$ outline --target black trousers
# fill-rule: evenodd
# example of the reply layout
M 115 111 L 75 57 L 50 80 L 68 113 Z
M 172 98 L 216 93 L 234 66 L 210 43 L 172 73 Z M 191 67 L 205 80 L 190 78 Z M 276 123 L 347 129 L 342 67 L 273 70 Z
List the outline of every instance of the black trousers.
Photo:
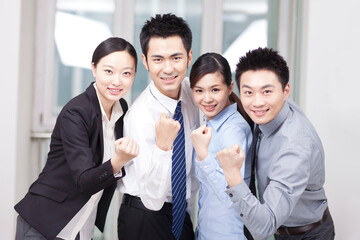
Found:
M 153 211 L 132 206 L 131 204 L 125 204 L 123 203 L 120 208 L 118 219 L 118 236 L 119 240 L 153 240 L 171 240 L 175 239 L 172 233 L 172 222 L 171 207 L 165 204 L 160 211 Z M 186 213 L 183 229 L 179 240 L 194 240 L 194 235 L 193 226 L 190 217 L 188 213 Z
M 47 239 L 36 230 L 19 215 L 18 214 L 17 220 L 16 233 L 15 240 L 45 240 Z M 75 240 L 79 240 L 80 239 L 79 234 L 78 234 L 75 239 Z M 61 240 L 61 238 L 55 238 L 55 240 Z

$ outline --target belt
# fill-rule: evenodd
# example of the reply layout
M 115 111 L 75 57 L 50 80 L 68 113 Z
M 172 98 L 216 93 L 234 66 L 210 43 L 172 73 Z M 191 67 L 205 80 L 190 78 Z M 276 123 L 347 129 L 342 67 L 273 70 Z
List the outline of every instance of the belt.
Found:
M 327 219 L 329 215 L 329 211 L 328 206 L 324 211 L 322 219 L 320 221 L 306 225 L 298 227 L 288 227 L 282 226 L 277 230 L 276 234 L 279 235 L 285 235 L 285 236 L 302 234 L 312 230 L 322 224 Z
M 156 211 L 146 208 L 139 197 L 133 196 L 128 194 L 124 194 L 123 197 L 122 201 L 122 205 L 129 206 L 127 207 L 132 207 L 138 209 L 149 212 L 162 214 L 165 215 L 171 215 L 172 213 L 172 203 L 165 202 L 163 206 L 160 210 Z

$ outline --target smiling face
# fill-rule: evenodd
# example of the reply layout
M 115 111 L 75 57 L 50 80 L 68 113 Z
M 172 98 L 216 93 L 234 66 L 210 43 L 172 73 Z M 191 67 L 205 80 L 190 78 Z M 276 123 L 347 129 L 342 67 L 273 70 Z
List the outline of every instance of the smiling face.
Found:
M 149 72 L 151 78 L 158 90 L 164 95 L 174 99 L 178 99 L 181 84 L 186 75 L 187 69 L 192 61 L 192 53 L 191 49 L 188 56 L 181 39 L 179 36 L 166 37 L 168 38 L 152 37 L 150 40 L 147 55 L 147 59 L 143 54 L 142 57 L 144 66 Z
M 218 72 L 210 73 L 205 75 L 197 81 L 193 89 L 193 93 L 194 99 L 197 104 L 199 108 L 208 118 L 210 120 L 213 118 L 224 109 L 230 105 L 229 95 L 231 94 L 233 87 L 233 83 L 229 86 L 226 85 L 221 74 Z
M 119 101 L 129 90 L 133 82 L 135 74 L 135 60 L 128 52 L 124 51 L 117 51 L 104 56 L 95 67 L 92 63 L 92 71 L 96 81 L 96 85 L 98 92 L 99 97 L 103 107 L 106 112 L 110 111 L 115 101 Z
M 260 125 L 264 125 L 268 123 L 274 119 L 278 114 L 282 108 L 288 96 L 290 91 L 289 84 L 286 85 L 284 90 L 276 74 L 271 71 L 267 70 L 258 70 L 256 71 L 250 70 L 243 73 L 240 78 L 240 97 L 242 104 L 244 108 L 247 113 L 255 123 Z

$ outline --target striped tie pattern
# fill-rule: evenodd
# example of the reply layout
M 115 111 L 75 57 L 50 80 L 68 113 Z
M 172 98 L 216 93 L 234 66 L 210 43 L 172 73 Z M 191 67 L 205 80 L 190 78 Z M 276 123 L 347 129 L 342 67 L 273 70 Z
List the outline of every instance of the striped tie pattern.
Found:
M 173 145 L 172 164 L 172 172 L 171 176 L 172 186 L 172 231 L 176 239 L 179 239 L 182 231 L 184 222 L 186 207 L 186 176 L 185 153 L 185 141 L 184 136 L 183 117 L 181 111 L 181 101 L 179 101 L 176 108 L 174 119 L 178 121 L 182 125 L 175 140 Z

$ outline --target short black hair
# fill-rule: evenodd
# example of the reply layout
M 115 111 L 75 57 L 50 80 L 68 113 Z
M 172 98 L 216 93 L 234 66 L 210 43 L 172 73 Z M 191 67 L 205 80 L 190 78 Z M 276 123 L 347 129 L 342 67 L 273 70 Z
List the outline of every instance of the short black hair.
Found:
M 137 68 L 137 54 L 135 49 L 132 44 L 131 44 L 127 41 L 121 38 L 117 37 L 111 37 L 107 39 L 100 43 L 94 51 L 92 58 L 92 62 L 96 68 L 99 61 L 104 57 L 114 52 L 121 51 L 125 51 L 129 53 L 134 59 L 135 65 L 135 72 Z
M 184 46 L 188 55 L 191 49 L 192 39 L 192 33 L 188 25 L 184 19 L 173 14 L 170 13 L 161 15 L 159 14 L 149 20 L 147 20 L 142 28 L 140 35 L 140 42 L 143 54 L 147 57 L 148 48 L 149 46 L 149 42 L 151 37 L 158 37 L 165 38 L 175 36 L 179 36 L 182 40 Z
M 276 74 L 282 86 L 283 90 L 284 90 L 289 81 L 289 69 L 286 62 L 283 57 L 279 55 L 277 51 L 267 47 L 263 48 L 259 47 L 260 48 L 247 52 L 245 56 L 240 57 L 238 64 L 236 65 L 235 78 L 237 85 L 240 90 L 240 79 L 242 74 L 247 71 L 251 70 L 255 71 L 262 70 L 268 70 Z

